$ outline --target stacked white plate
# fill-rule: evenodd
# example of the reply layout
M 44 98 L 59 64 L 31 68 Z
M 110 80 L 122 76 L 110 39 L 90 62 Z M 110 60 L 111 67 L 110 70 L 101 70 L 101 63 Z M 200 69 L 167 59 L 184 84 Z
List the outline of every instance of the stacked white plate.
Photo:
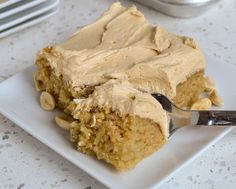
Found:
M 27 27 L 31 26 L 40 22 L 48 18 L 56 13 L 58 8 L 59 0 L 0 0 L 0 38 L 2 38 L 13 33 L 21 30 Z

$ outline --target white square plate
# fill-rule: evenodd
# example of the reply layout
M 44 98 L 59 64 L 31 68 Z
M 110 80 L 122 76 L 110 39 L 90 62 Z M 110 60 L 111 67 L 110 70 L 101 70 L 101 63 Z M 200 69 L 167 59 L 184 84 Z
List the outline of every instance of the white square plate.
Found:
M 231 130 L 231 128 L 215 127 L 186 127 L 176 132 L 170 139 L 168 143 L 158 152 L 145 159 L 137 165 L 137 167 L 130 171 L 119 173 L 103 162 L 89 156 L 76 151 L 72 146 L 68 139 L 68 134 L 55 125 L 54 120 L 54 116 L 58 113 L 57 111 L 51 112 L 43 111 L 38 103 L 39 93 L 35 91 L 32 77 L 35 67 L 30 68 L 8 79 L 0 84 L 0 112 L 20 126 L 28 132 L 61 155 L 110 188 L 120 188 L 125 189 L 132 188 L 139 189 L 157 187 L 181 168 L 189 163 L 201 153 L 227 133 Z M 231 82 L 236 81 L 236 69 L 228 65 L 223 65 L 209 59 L 208 69 L 208 73 L 216 79 L 218 84 L 218 88 L 225 103 L 224 109 L 236 109 L 236 89 Z

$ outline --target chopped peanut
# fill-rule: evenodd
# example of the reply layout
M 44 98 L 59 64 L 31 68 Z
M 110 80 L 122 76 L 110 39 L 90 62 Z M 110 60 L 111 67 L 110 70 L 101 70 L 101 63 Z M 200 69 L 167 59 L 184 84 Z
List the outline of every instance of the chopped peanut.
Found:
M 71 127 L 71 123 L 73 122 L 73 118 L 67 115 L 63 114 L 63 115 L 56 116 L 55 119 L 56 122 L 58 126 L 66 130 L 69 130 Z
M 208 110 L 212 105 L 211 100 L 208 98 L 202 98 L 198 99 L 194 102 L 193 103 L 191 107 L 191 110 Z
M 41 107 L 45 110 L 52 110 L 54 109 L 56 104 L 55 101 L 54 97 L 49 93 L 44 91 L 44 92 L 41 93 L 40 97 L 40 101 Z
M 33 79 L 34 77 L 34 82 L 36 90 L 38 91 L 42 91 L 44 87 L 42 81 L 41 81 L 36 78 L 36 74 L 34 74 Z
M 219 95 L 218 94 L 216 90 L 214 90 L 210 93 L 209 98 L 214 105 L 218 106 L 222 106 L 223 105 L 223 101 Z

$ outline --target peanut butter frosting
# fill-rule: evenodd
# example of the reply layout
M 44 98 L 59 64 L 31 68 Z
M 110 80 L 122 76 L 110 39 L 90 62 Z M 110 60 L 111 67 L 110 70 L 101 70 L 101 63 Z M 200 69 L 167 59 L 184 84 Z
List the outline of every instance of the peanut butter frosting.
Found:
M 63 76 L 64 79 L 69 82 L 76 91 L 87 86 L 95 86 L 106 82 L 111 79 L 120 79 L 129 81 L 135 88 L 148 92 L 159 92 L 173 99 L 176 94 L 176 86 L 184 81 L 194 73 L 204 69 L 205 67 L 204 56 L 193 39 L 179 36 L 169 33 L 159 26 L 153 26 L 147 21 L 142 13 L 137 10 L 135 6 L 127 8 L 122 7 L 120 3 L 114 3 L 98 20 L 91 24 L 82 28 L 69 39 L 62 44 L 53 47 L 50 53 L 44 51 L 40 54 L 47 59 L 49 65 L 55 72 L 59 76 Z
M 132 116 L 136 115 L 142 118 L 146 118 L 151 120 L 155 122 L 159 125 L 164 137 L 167 139 L 169 134 L 168 121 L 167 113 L 163 109 L 157 100 L 148 93 L 142 92 L 134 88 L 129 82 L 120 80 L 111 80 L 106 83 L 100 86 L 96 87 L 94 92 L 88 98 L 84 99 L 75 99 L 77 106 L 73 113 L 75 118 L 79 118 L 81 110 L 85 111 L 89 111 L 93 107 L 97 107 L 106 109 L 107 108 L 111 108 L 115 112 L 122 117 L 126 115 Z

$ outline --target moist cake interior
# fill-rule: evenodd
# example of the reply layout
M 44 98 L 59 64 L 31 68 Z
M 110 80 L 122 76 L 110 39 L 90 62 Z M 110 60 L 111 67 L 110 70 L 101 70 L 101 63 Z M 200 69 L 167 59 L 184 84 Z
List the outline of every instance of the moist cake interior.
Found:
M 95 107 L 88 112 L 86 111 L 81 112 L 79 122 L 74 122 L 70 131 L 71 136 L 71 140 L 75 145 L 79 151 L 87 154 L 94 155 L 99 159 L 105 160 L 107 162 L 111 164 L 118 170 L 126 170 L 132 168 L 141 160 L 159 149 L 167 142 L 163 135 L 158 124 L 152 121 L 147 119 L 143 119 L 137 116 L 130 116 L 122 117 L 118 116 L 115 112 L 109 111 Z

